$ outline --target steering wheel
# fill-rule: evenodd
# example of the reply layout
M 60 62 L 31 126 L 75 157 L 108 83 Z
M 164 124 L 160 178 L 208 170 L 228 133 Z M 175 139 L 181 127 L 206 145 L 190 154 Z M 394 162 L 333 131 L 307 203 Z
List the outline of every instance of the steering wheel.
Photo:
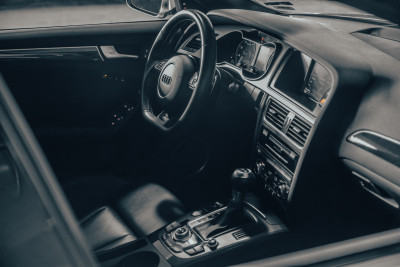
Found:
M 171 18 L 163 27 L 156 38 L 149 53 L 146 63 L 142 87 L 141 102 L 143 115 L 146 120 L 163 132 L 171 134 L 181 129 L 185 129 L 197 120 L 198 116 L 207 109 L 207 101 L 210 96 L 213 89 L 213 83 L 216 65 L 216 42 L 214 29 L 211 22 L 204 13 L 194 10 L 182 10 Z M 201 43 L 200 54 L 199 58 L 191 55 L 183 54 L 179 54 L 177 51 L 182 41 L 182 36 L 185 36 L 185 31 L 197 25 Z

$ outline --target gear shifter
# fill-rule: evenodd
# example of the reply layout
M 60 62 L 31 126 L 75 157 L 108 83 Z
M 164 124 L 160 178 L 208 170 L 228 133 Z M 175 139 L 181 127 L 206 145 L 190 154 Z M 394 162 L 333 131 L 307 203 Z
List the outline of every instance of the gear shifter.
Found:
M 242 206 L 242 204 L 246 191 L 248 191 L 254 183 L 255 177 L 251 169 L 243 168 L 239 168 L 234 171 L 231 177 L 232 194 L 232 198 L 228 206 L 228 209 L 240 209 Z
M 240 225 L 248 223 L 248 219 L 245 214 L 243 207 L 243 201 L 246 191 L 248 191 L 254 183 L 255 177 L 253 173 L 250 169 L 242 168 L 235 170 L 231 176 L 232 198 L 229 203 L 224 213 L 221 217 L 217 218 L 203 229 L 199 230 L 203 233 L 201 233 L 204 238 L 209 238 L 236 227 Z
M 232 194 L 232 198 L 229 203 L 223 217 L 221 218 L 220 225 L 226 225 L 239 218 L 243 215 L 243 201 L 245 194 L 251 187 L 254 183 L 255 179 L 255 176 L 251 170 L 246 168 L 239 168 L 234 171 L 231 177 Z

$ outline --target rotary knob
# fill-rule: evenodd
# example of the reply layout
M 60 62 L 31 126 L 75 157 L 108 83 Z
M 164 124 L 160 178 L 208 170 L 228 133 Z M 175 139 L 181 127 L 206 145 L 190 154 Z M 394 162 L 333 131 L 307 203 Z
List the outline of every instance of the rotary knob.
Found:
M 174 239 L 177 240 L 182 240 L 186 238 L 190 235 L 190 233 L 188 229 L 184 227 L 182 227 L 177 229 L 174 235 Z
M 212 250 L 216 249 L 219 244 L 218 241 L 217 241 L 213 238 L 212 238 L 208 240 L 207 245 L 211 250 Z
M 256 165 L 256 174 L 258 175 L 260 175 L 264 174 L 266 166 L 265 165 L 263 162 L 257 162 Z
M 286 184 L 282 183 L 283 184 L 278 185 L 277 190 L 277 195 L 282 198 L 286 197 L 288 189 Z

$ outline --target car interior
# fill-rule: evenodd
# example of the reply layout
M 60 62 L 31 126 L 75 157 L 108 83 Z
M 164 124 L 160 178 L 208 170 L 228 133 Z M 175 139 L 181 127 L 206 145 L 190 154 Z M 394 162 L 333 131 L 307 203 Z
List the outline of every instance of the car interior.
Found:
M 396 23 L 339 2 L 322 0 L 286 1 L 208 1 L 73 0 L 64 2 L 42 1 L 19 1 L 0 7 L 0 73 L 44 153 L 36 156 L 47 160 L 55 174 L 60 195 L 68 201 L 65 208 L 73 213 L 69 220 L 79 222 L 75 230 L 99 266 L 223 266 L 251 263 L 255 266 L 264 266 L 263 259 L 391 231 L 399 227 L 400 177 L 400 30 Z M 33 173 L 20 170 L 11 141 L 6 141 L 6 126 L 2 125 L 0 144 L 0 173 L 8 178 L 3 185 L 18 184 L 17 196 L 29 183 L 18 180 Z M 30 214 L 35 205 L 24 200 L 24 215 L 10 208 L 4 214 L 14 221 L 34 219 Z M 9 263 L 24 262 L 25 258 L 11 259 L 5 248 L 0 254 Z M 19 231 L 17 224 L 3 239 L 28 232 Z M 11 189 L 1 197 L 8 199 Z

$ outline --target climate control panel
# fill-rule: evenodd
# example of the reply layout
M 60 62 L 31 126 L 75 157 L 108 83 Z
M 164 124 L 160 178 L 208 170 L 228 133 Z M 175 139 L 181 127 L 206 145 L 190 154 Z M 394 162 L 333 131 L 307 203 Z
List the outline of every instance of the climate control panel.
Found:
M 294 150 L 283 140 L 276 135 L 269 131 L 267 127 L 262 126 L 257 142 L 254 164 L 253 168 L 255 173 L 264 185 L 266 191 L 272 196 L 285 203 L 288 197 L 294 172 L 300 155 Z
M 267 157 L 259 147 L 257 150 L 257 157 L 255 165 L 255 172 L 260 179 L 261 179 L 264 184 L 265 190 L 267 190 L 272 196 L 277 198 L 281 200 L 286 200 L 288 196 L 290 188 L 291 181 L 291 177 L 287 174 L 282 174 L 282 171 L 279 171 L 279 167 L 276 165 L 269 159 Z

